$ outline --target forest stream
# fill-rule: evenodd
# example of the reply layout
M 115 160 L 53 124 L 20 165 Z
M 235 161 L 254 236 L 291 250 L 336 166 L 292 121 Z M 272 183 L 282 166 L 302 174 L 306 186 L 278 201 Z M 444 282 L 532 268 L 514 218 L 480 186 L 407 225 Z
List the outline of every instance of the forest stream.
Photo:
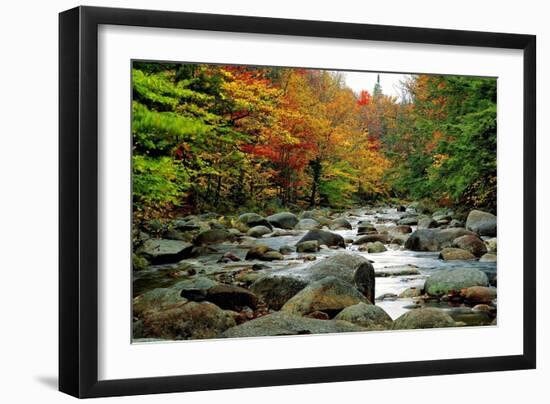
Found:
M 158 288 L 170 289 L 189 282 L 195 285 L 198 279 L 208 279 L 245 288 L 262 277 L 283 277 L 307 281 L 312 266 L 330 257 L 346 252 L 366 258 L 371 262 L 375 273 L 375 305 L 381 308 L 394 320 L 411 310 L 421 307 L 436 307 L 448 313 L 457 324 L 474 326 L 491 324 L 496 313 L 489 315 L 487 310 L 471 310 L 476 304 L 449 296 L 436 299 L 428 298 L 421 293 L 427 278 L 439 271 L 460 268 L 475 268 L 486 274 L 490 284 L 496 287 L 496 260 L 472 259 L 442 259 L 439 251 L 413 251 L 404 246 L 405 242 L 418 228 L 418 217 L 413 208 L 401 209 L 387 207 L 375 209 L 353 209 L 338 215 L 338 220 L 345 218 L 345 228 L 324 229 L 328 232 L 339 235 L 345 240 L 345 248 L 321 246 L 320 250 L 309 252 L 296 252 L 295 247 L 309 230 L 285 230 L 274 227 L 271 233 L 255 238 L 242 235 L 231 241 L 209 244 L 196 256 L 183 259 L 176 263 L 151 265 L 145 269 L 134 271 L 133 296 L 143 295 Z M 369 234 L 398 234 L 396 230 L 403 231 L 403 235 L 385 243 L 368 243 L 368 249 L 362 244 L 353 244 L 365 234 L 358 234 L 358 227 L 364 223 L 376 229 Z M 277 259 L 271 260 L 246 258 L 250 249 L 259 245 L 267 246 L 274 252 L 285 252 Z M 249 313 L 245 321 L 273 311 L 265 307 L 265 313 Z M 378 247 L 380 252 L 367 252 L 372 247 Z M 485 241 L 490 237 L 481 236 Z

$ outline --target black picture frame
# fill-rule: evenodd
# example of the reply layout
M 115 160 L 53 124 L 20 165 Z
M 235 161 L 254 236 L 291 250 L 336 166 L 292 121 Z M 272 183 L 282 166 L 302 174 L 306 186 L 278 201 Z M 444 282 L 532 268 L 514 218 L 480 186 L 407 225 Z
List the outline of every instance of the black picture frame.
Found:
M 535 159 L 536 85 L 536 36 L 530 35 L 480 32 L 283 19 L 144 10 L 78 7 L 59 14 L 59 232 L 59 390 L 80 398 L 206 390 L 345 381 L 525 369 L 536 368 L 536 163 Z M 98 28 L 99 24 L 301 36 L 463 46 L 518 49 L 523 51 L 524 62 L 523 93 L 523 132 L 524 145 L 523 168 L 524 189 L 523 268 L 523 355 L 506 356 L 290 369 L 98 381 L 98 185 Z

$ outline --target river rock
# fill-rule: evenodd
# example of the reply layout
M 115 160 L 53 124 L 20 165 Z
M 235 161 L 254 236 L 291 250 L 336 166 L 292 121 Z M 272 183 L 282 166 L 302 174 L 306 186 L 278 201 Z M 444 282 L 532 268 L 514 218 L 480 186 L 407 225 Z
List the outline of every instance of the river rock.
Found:
M 471 303 L 481 303 L 488 304 L 497 298 L 497 290 L 496 288 L 480 286 L 474 286 L 462 290 L 461 295 L 466 300 Z
M 352 226 L 348 220 L 344 218 L 337 218 L 330 223 L 329 228 L 332 230 L 351 230 Z
M 400 225 L 417 225 L 419 220 L 418 216 L 406 216 L 408 217 L 404 217 L 397 222 L 399 226 Z
M 431 217 L 425 216 L 422 217 L 418 219 L 417 228 L 420 229 L 436 228 L 438 225 L 436 221 Z
M 274 310 L 278 310 L 291 298 L 307 286 L 307 282 L 297 278 L 288 276 L 266 275 L 258 279 L 250 286 L 250 290 L 267 304 L 268 307 Z
M 456 219 L 452 219 L 449 224 L 449 227 L 452 228 L 460 228 L 464 227 L 464 223 Z
M 446 247 L 450 247 L 455 239 L 461 236 L 468 235 L 475 235 L 475 234 L 463 228 L 448 228 L 446 229 L 419 229 L 412 233 L 405 244 L 405 248 L 415 251 L 439 251 Z
M 287 255 L 293 253 L 295 250 L 295 248 L 289 245 L 283 245 L 279 247 L 279 252 L 284 255 Z
M 252 227 L 259 226 L 263 226 L 267 227 L 271 230 L 273 229 L 272 225 L 263 217 L 261 215 L 254 213 L 247 213 L 243 214 L 238 217 L 238 221 L 244 224 L 250 228 Z
M 355 305 L 344 308 L 341 312 L 336 315 L 335 320 L 343 320 L 360 326 L 370 330 L 384 330 L 391 329 L 393 322 L 390 316 L 380 307 L 367 303 L 362 302 Z
M 221 335 L 226 338 L 245 337 L 272 336 L 313 334 L 332 333 L 349 332 L 366 331 L 363 327 L 358 326 L 345 321 L 337 320 L 322 320 L 311 318 L 298 316 L 283 312 L 277 312 L 272 314 L 266 315 L 244 323 L 238 326 L 228 329 Z
M 377 241 L 385 244 L 389 243 L 391 239 L 389 235 L 387 234 L 366 234 L 356 239 L 353 244 L 358 245 L 365 244 L 371 242 L 377 242 Z
M 425 285 L 425 291 L 430 295 L 435 296 L 439 296 L 447 294 L 451 292 L 458 292 L 462 289 L 474 286 L 488 286 L 489 282 L 486 274 L 478 269 L 472 268 L 456 268 L 458 269 L 446 270 L 439 270 L 427 278 Z
M 490 213 L 479 210 L 472 210 L 468 215 L 466 222 L 466 228 L 482 236 L 489 236 L 494 237 L 497 233 L 497 220 L 496 216 Z
M 495 237 L 493 238 L 491 238 L 485 241 L 488 251 L 488 252 L 495 253 L 497 252 L 497 238 Z
M 287 212 L 281 212 L 267 217 L 266 220 L 274 226 L 280 228 L 285 229 L 289 229 L 287 230 L 293 229 L 298 222 L 298 218 L 293 213 Z
M 224 229 L 212 229 L 203 232 L 197 235 L 194 240 L 194 244 L 199 246 L 203 245 L 221 243 L 227 241 L 233 241 L 236 237 L 231 233 Z
M 272 250 L 269 246 L 265 245 L 255 245 L 257 246 L 252 246 L 248 251 L 245 257 L 245 260 L 249 260 L 260 259 L 263 255 L 269 251 L 273 251 Z
M 304 315 L 316 311 L 322 311 L 332 316 L 336 314 L 346 307 L 362 302 L 367 302 L 367 299 L 351 284 L 333 276 L 329 276 L 325 278 L 311 283 L 286 302 L 281 309 L 282 311 L 297 315 Z
M 284 256 L 279 251 L 271 250 L 263 254 L 259 259 L 263 261 L 267 261 L 284 260 Z
M 238 311 L 245 306 L 253 309 L 257 307 L 257 297 L 250 291 L 244 288 L 227 284 L 217 284 L 207 290 L 206 300 L 213 303 L 222 308 L 228 310 L 233 310 Z
M 207 293 L 209 289 L 219 284 L 218 283 L 209 278 L 204 277 L 200 276 L 178 282 L 171 287 L 179 292 L 180 296 L 193 301 L 202 301 L 206 299 Z
M 148 239 L 137 249 L 136 253 L 143 256 L 152 264 L 163 264 L 177 262 L 191 256 L 193 245 L 190 243 L 178 240 L 154 239 Z
M 328 276 L 334 276 L 346 282 L 356 286 L 359 291 L 363 293 L 370 302 L 374 302 L 375 284 L 375 272 L 373 267 L 369 260 L 357 254 L 343 253 L 339 253 L 318 262 L 309 267 L 305 276 L 306 280 L 311 281 L 316 281 L 324 278 Z
M 417 275 L 421 274 L 419 270 L 416 266 L 409 264 L 404 265 L 390 266 L 375 270 L 375 277 L 379 277 L 404 276 Z
M 369 222 L 362 222 L 358 224 L 357 229 L 357 234 L 360 235 L 369 233 L 373 232 L 377 232 L 375 226 Z
M 321 224 L 316 220 L 311 218 L 305 218 L 303 219 L 302 219 L 296 224 L 295 229 L 298 230 L 308 230 L 319 229 L 321 228 Z
M 412 229 L 411 226 L 407 225 L 398 225 L 396 226 L 391 226 L 388 228 L 388 232 L 390 235 L 401 234 L 407 234 L 412 233 Z
M 146 338 L 160 338 L 172 340 L 191 339 L 202 339 L 218 337 L 224 331 L 236 325 L 235 321 L 232 315 L 213 304 L 208 302 L 189 302 L 166 310 L 148 312 L 144 315 L 143 322 L 142 336 Z
M 417 297 L 422 296 L 423 292 L 423 288 L 409 287 L 399 294 L 399 298 L 413 298 Z
M 368 254 L 369 253 L 379 253 L 387 251 L 386 247 L 380 241 L 376 241 L 376 242 L 367 243 L 366 245 Z
M 487 253 L 480 257 L 479 262 L 496 262 L 497 260 L 497 255 L 492 253 Z
M 455 321 L 446 313 L 442 310 L 434 308 L 417 308 L 409 311 L 396 319 L 393 324 L 393 330 L 415 329 L 438 328 L 451 327 L 456 326 Z
M 311 240 L 307 241 L 301 242 L 296 245 L 296 251 L 300 253 L 309 252 L 316 252 L 320 250 L 319 244 L 317 240 Z
M 185 220 L 180 219 L 172 221 L 172 225 L 173 229 L 184 232 L 199 230 L 201 230 L 201 227 L 200 223 L 194 220 Z
M 263 236 L 264 235 L 271 233 L 271 229 L 263 225 L 259 225 L 253 227 L 248 230 L 247 235 L 251 237 L 259 238 Z
M 487 248 L 485 244 L 479 237 L 471 235 L 465 235 L 455 239 L 453 242 L 453 246 L 468 251 L 477 257 L 481 257 L 483 255 L 487 252 Z
M 314 240 L 318 241 L 319 245 L 336 246 L 340 247 L 345 248 L 345 240 L 341 235 L 334 233 L 322 230 L 315 229 L 309 231 L 299 240 L 297 244 L 307 241 Z
M 148 291 L 135 297 L 132 301 L 132 307 L 133 315 L 138 318 L 142 317 L 145 312 L 150 311 L 156 311 L 181 303 L 185 303 L 187 300 L 180 295 L 180 290 L 173 288 L 157 288 Z
M 451 248 L 447 247 L 442 250 L 439 255 L 439 258 L 447 261 L 452 260 L 472 260 L 476 257 L 469 251 L 458 248 Z

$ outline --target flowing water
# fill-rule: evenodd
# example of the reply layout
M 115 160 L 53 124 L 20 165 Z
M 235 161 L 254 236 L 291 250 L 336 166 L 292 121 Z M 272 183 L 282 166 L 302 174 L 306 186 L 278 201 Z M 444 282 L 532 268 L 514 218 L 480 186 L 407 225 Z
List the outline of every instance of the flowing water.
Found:
M 375 293 L 377 297 L 388 294 L 398 295 L 406 289 L 412 287 L 422 288 L 426 278 L 436 270 L 464 267 L 475 267 L 489 274 L 496 273 L 496 262 L 464 261 L 445 261 L 438 258 L 439 252 L 419 252 L 407 250 L 400 246 L 392 245 L 393 248 L 381 253 L 358 252 L 358 246 L 347 244 L 346 251 L 355 253 L 365 257 L 371 261 L 376 271 L 388 268 L 409 265 L 417 267 L 420 275 L 409 275 L 382 277 L 376 277 Z M 293 253 L 285 256 L 285 260 L 268 262 L 252 261 L 242 261 L 225 264 L 216 262 L 224 253 L 231 252 L 243 259 L 247 250 L 235 244 L 226 243 L 214 246 L 217 252 L 193 259 L 183 260 L 191 264 L 200 265 L 206 275 L 221 274 L 248 268 L 255 263 L 261 263 L 270 267 L 257 272 L 284 274 L 297 277 L 303 276 L 312 264 L 329 256 L 343 251 L 343 249 L 323 249 L 316 253 Z M 134 295 L 156 287 L 167 287 L 174 283 L 182 280 L 182 278 L 173 279 L 166 275 L 175 269 L 174 265 L 153 266 L 146 270 L 134 274 Z M 387 226 L 394 226 L 396 221 L 405 214 L 393 209 L 386 209 L 381 212 L 355 211 L 347 218 L 354 230 L 332 230 L 347 239 L 357 239 L 357 225 L 359 221 L 368 221 L 375 225 L 383 224 Z M 390 298 L 375 302 L 381 307 L 394 319 L 413 307 L 414 301 L 408 298 Z M 255 241 L 256 244 L 263 244 L 277 250 L 284 245 L 294 246 L 307 231 L 291 231 L 292 234 L 274 237 L 263 237 Z M 460 317 L 460 308 L 438 303 L 438 307 L 448 309 Z M 303 255 L 316 256 L 316 261 L 303 261 Z M 416 226 L 411 226 L 414 232 Z

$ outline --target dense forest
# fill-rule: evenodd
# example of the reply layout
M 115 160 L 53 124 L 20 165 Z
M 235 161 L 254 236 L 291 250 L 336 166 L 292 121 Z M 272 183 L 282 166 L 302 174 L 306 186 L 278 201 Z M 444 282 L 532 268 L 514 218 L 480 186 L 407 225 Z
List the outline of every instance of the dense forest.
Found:
M 466 209 L 479 208 L 496 213 L 496 79 L 455 76 L 411 75 L 402 84 L 403 96 L 399 98 L 385 95 L 379 83 L 373 88 L 356 93 L 346 86 L 344 76 L 338 72 L 292 68 L 134 62 L 132 71 L 133 199 L 135 221 L 181 214 L 204 212 L 274 211 L 292 208 L 328 207 L 341 209 L 360 204 L 393 201 L 424 201 L 443 206 L 460 206 Z

